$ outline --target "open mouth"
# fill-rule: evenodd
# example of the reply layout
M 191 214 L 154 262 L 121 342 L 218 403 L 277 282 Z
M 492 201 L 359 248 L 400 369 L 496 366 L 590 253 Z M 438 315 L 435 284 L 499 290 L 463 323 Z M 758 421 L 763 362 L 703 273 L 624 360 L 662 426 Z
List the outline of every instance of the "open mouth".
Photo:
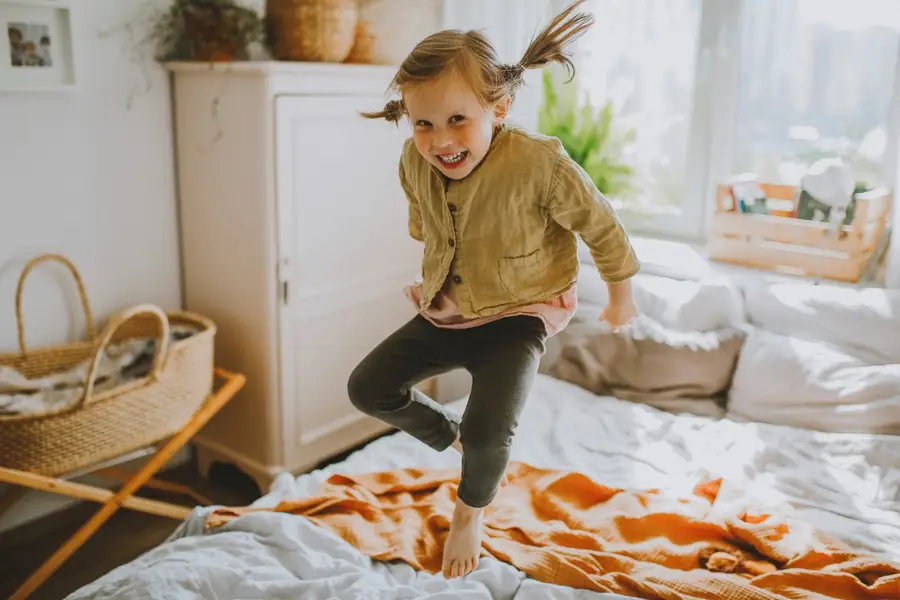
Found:
M 455 168 L 459 166 L 464 162 L 468 155 L 468 151 L 461 151 L 454 154 L 437 155 L 437 158 L 440 164 L 448 168 Z

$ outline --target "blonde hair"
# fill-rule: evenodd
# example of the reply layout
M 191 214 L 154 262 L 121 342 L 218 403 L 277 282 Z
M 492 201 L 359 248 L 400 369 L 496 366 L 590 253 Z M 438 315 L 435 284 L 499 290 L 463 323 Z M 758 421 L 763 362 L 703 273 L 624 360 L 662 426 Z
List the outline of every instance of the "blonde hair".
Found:
M 445 30 L 432 34 L 417 44 L 401 65 L 390 85 L 391 90 L 402 93 L 408 87 L 430 81 L 447 72 L 455 72 L 463 77 L 470 86 L 483 106 L 490 107 L 508 95 L 513 100 L 527 69 L 542 67 L 551 63 L 562 63 L 572 79 L 575 68 L 565 48 L 582 35 L 595 21 L 590 13 L 575 13 L 575 9 L 586 0 L 576 0 L 549 23 L 531 42 L 520 60 L 513 65 L 501 63 L 495 50 L 486 37 L 476 31 Z M 382 111 L 362 113 L 365 118 L 382 119 L 396 123 L 407 113 L 402 99 L 387 102 Z

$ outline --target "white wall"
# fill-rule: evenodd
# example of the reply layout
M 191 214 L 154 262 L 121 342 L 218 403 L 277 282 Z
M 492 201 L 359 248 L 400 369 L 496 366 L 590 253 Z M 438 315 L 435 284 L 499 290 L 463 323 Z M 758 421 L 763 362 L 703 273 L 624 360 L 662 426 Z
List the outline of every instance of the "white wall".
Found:
M 38 253 L 57 252 L 69 257 L 80 270 L 97 318 L 135 303 L 150 302 L 167 309 L 180 307 L 180 279 L 168 76 L 148 57 L 141 63 L 132 62 L 132 44 L 121 28 L 107 38 L 100 33 L 126 24 L 146 6 L 167 7 L 168 0 L 82 0 L 74 2 L 77 90 L 66 93 L 0 93 L 0 352 L 16 351 L 14 288 L 24 262 Z M 26 341 L 33 346 L 58 343 L 81 334 L 83 324 L 72 287 L 61 269 L 51 266 L 34 271 L 25 290 Z M 0 517 L 0 530 L 33 517 L 47 509 L 45 499 L 57 497 L 34 494 Z M 128 102 L 137 89 L 139 96 Z

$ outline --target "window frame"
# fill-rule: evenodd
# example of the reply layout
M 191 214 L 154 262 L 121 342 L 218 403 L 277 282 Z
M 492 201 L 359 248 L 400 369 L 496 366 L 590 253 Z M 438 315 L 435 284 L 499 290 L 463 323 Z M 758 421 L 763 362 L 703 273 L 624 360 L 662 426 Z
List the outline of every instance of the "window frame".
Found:
M 734 130 L 738 93 L 738 73 L 732 67 L 739 59 L 740 39 L 739 32 L 742 1 L 700 0 L 700 20 L 698 28 L 694 82 L 688 144 L 686 197 L 680 209 L 635 210 L 625 206 L 616 209 L 630 233 L 690 241 L 705 240 L 717 181 L 728 176 L 732 144 L 729 139 Z
M 733 175 L 733 158 L 736 141 L 737 112 L 741 86 L 739 70 L 743 11 L 749 0 L 700 0 L 700 19 L 696 51 L 697 55 L 687 161 L 687 195 L 680 209 L 635 210 L 623 205 L 616 210 L 631 233 L 640 235 L 705 243 L 708 238 L 715 202 L 715 187 Z M 882 177 L 896 188 L 900 185 L 900 66 L 900 49 L 898 49 L 893 95 L 890 101 L 890 114 L 893 120 L 888 125 L 888 137 Z M 888 279 L 896 287 L 900 287 L 900 238 L 894 238 L 889 253 Z M 900 211 L 894 210 L 895 229 L 900 227 Z
M 696 51 L 697 56 L 688 150 L 688 195 L 679 214 L 673 211 L 645 212 L 622 207 L 617 211 L 631 233 L 650 237 L 681 240 L 701 244 L 707 241 L 714 208 L 716 186 L 732 175 L 732 159 L 736 141 L 737 107 L 741 87 L 739 69 L 743 9 L 753 0 L 700 0 L 700 21 Z M 482 0 L 443 0 L 442 13 L 444 27 L 487 28 L 502 54 L 521 53 L 525 42 L 541 25 L 570 4 L 572 0 L 493 0 L 489 3 Z M 888 252 L 885 286 L 900 288 L 900 213 L 896 191 L 900 186 L 900 48 L 898 48 L 893 95 L 890 101 L 891 120 L 888 124 L 888 137 L 883 169 L 884 180 L 895 189 L 892 242 Z M 527 125 L 536 125 L 530 113 L 539 106 L 538 87 L 533 84 L 522 90 L 517 102 Z M 578 55 L 576 42 L 572 59 L 578 67 Z

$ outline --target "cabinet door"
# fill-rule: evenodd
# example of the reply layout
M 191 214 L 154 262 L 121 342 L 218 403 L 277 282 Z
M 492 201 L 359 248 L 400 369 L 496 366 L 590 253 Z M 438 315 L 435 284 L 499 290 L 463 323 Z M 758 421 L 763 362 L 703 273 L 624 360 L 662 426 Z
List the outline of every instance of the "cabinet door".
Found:
M 409 131 L 383 121 L 363 119 L 358 113 L 383 106 L 383 96 L 366 96 L 282 96 L 277 99 L 277 155 L 278 239 L 281 257 L 282 299 L 280 312 L 281 362 L 285 422 L 283 431 L 286 454 L 291 469 L 304 468 L 360 442 L 384 428 L 381 423 L 359 413 L 349 402 L 346 383 L 352 370 L 374 346 L 415 314 L 413 305 L 403 295 L 403 286 L 419 275 L 422 247 L 408 236 L 408 205 L 397 178 L 401 146 Z

